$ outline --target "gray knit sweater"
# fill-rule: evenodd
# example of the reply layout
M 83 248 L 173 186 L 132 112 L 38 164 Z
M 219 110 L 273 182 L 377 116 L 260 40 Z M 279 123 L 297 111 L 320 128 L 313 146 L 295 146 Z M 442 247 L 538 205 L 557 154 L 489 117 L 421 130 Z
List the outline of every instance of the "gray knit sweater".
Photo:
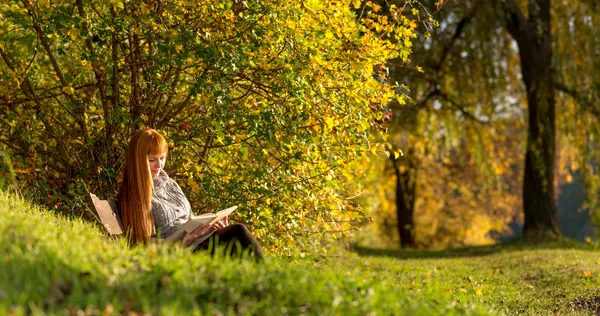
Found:
M 174 180 L 170 178 L 164 170 L 161 170 L 157 178 L 153 179 L 154 185 L 154 189 L 152 197 L 152 213 L 154 218 L 154 222 L 157 234 L 161 238 L 165 238 L 169 236 L 185 223 L 188 221 L 191 213 L 191 206 L 180 187 Z

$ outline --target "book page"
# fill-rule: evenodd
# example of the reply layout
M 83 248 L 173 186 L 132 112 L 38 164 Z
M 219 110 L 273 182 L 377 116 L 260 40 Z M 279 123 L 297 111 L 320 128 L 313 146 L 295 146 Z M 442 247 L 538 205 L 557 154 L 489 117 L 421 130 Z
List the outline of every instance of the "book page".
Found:
M 165 239 L 171 241 L 178 240 L 184 232 L 190 232 L 197 228 L 201 223 L 208 223 L 211 225 L 232 213 L 238 206 L 234 206 L 220 211 L 215 214 L 211 213 L 207 213 L 198 215 L 192 215 L 191 219 L 183 225 L 175 232 Z
M 219 221 L 225 217 L 229 215 L 235 210 L 237 209 L 237 206 L 233 206 L 233 207 L 228 208 L 220 211 L 215 214 L 215 220 L 214 218 L 211 222 L 211 225 Z

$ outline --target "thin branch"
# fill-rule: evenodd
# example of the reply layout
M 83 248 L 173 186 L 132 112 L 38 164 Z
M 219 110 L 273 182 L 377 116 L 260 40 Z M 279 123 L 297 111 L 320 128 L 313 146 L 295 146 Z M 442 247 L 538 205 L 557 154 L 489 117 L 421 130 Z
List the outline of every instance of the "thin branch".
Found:
M 555 88 L 560 91 L 561 91 L 569 95 L 576 101 L 583 106 L 588 111 L 598 119 L 600 119 L 600 110 L 593 105 L 596 103 L 591 100 L 586 99 L 580 92 L 566 86 L 563 82 L 555 81 Z
M 67 83 L 59 65 L 53 53 L 49 44 L 45 39 L 45 35 L 39 23 L 38 23 L 34 8 L 31 5 L 28 0 L 23 0 L 23 3 L 27 6 L 28 12 L 31 18 L 32 18 L 33 26 L 37 34 L 38 39 L 41 41 L 50 60 L 53 66 L 53 68 L 63 88 L 68 87 L 68 83 Z M 71 102 L 73 101 L 71 96 L 65 93 L 66 98 Z
M 21 89 L 23 93 L 33 99 L 36 108 L 40 113 L 39 117 L 50 136 L 56 139 L 59 152 L 58 161 L 63 164 L 63 168 L 56 166 L 52 166 L 57 170 L 64 173 L 68 173 L 71 169 L 71 165 L 69 159 L 70 156 L 63 141 L 63 138 L 58 135 L 54 129 L 53 125 L 48 122 L 46 113 L 39 99 L 38 99 L 28 78 L 25 76 L 21 85 Z M 8 54 L 0 46 L 0 54 L 6 65 L 11 71 L 15 72 L 15 68 L 10 61 Z
M 440 97 L 449 102 L 449 103 L 454 109 L 459 111 L 467 118 L 475 122 L 483 125 L 487 125 L 488 123 L 489 122 L 482 121 L 474 115 L 465 109 L 468 108 L 456 102 L 447 94 L 441 91 L 440 92 Z
M 472 19 L 476 12 L 476 9 L 474 8 L 469 15 L 461 19 L 457 25 L 456 29 L 452 38 L 450 42 L 445 45 L 439 60 L 434 67 L 435 70 L 438 71 L 440 70 L 448 55 L 455 42 L 459 39 L 463 31 L 468 24 Z
M 528 22 L 515 0 L 500 0 L 505 12 L 505 21 L 509 32 L 517 42 L 522 43 L 529 37 L 530 30 L 528 24 Z

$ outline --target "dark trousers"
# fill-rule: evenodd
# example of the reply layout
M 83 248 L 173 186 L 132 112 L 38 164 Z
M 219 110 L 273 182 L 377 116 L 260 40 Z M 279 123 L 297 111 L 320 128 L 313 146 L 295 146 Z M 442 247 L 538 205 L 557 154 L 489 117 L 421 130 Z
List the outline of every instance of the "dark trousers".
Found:
M 222 248 L 226 255 L 233 256 L 237 256 L 247 251 L 258 259 L 262 259 L 264 255 L 263 251 L 259 243 L 244 224 L 233 224 L 226 227 L 216 230 L 212 236 L 197 246 L 194 250 L 194 252 L 201 250 L 211 250 L 211 255 L 215 255 L 218 250 Z

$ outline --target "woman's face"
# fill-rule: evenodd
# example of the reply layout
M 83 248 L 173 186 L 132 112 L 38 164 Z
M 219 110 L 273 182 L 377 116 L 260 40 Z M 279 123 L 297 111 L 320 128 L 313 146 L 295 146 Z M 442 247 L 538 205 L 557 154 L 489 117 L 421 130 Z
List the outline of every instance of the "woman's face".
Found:
M 148 155 L 148 162 L 150 167 L 152 178 L 156 178 L 160 172 L 164 167 L 166 159 L 166 154 L 162 154 L 164 155 Z

